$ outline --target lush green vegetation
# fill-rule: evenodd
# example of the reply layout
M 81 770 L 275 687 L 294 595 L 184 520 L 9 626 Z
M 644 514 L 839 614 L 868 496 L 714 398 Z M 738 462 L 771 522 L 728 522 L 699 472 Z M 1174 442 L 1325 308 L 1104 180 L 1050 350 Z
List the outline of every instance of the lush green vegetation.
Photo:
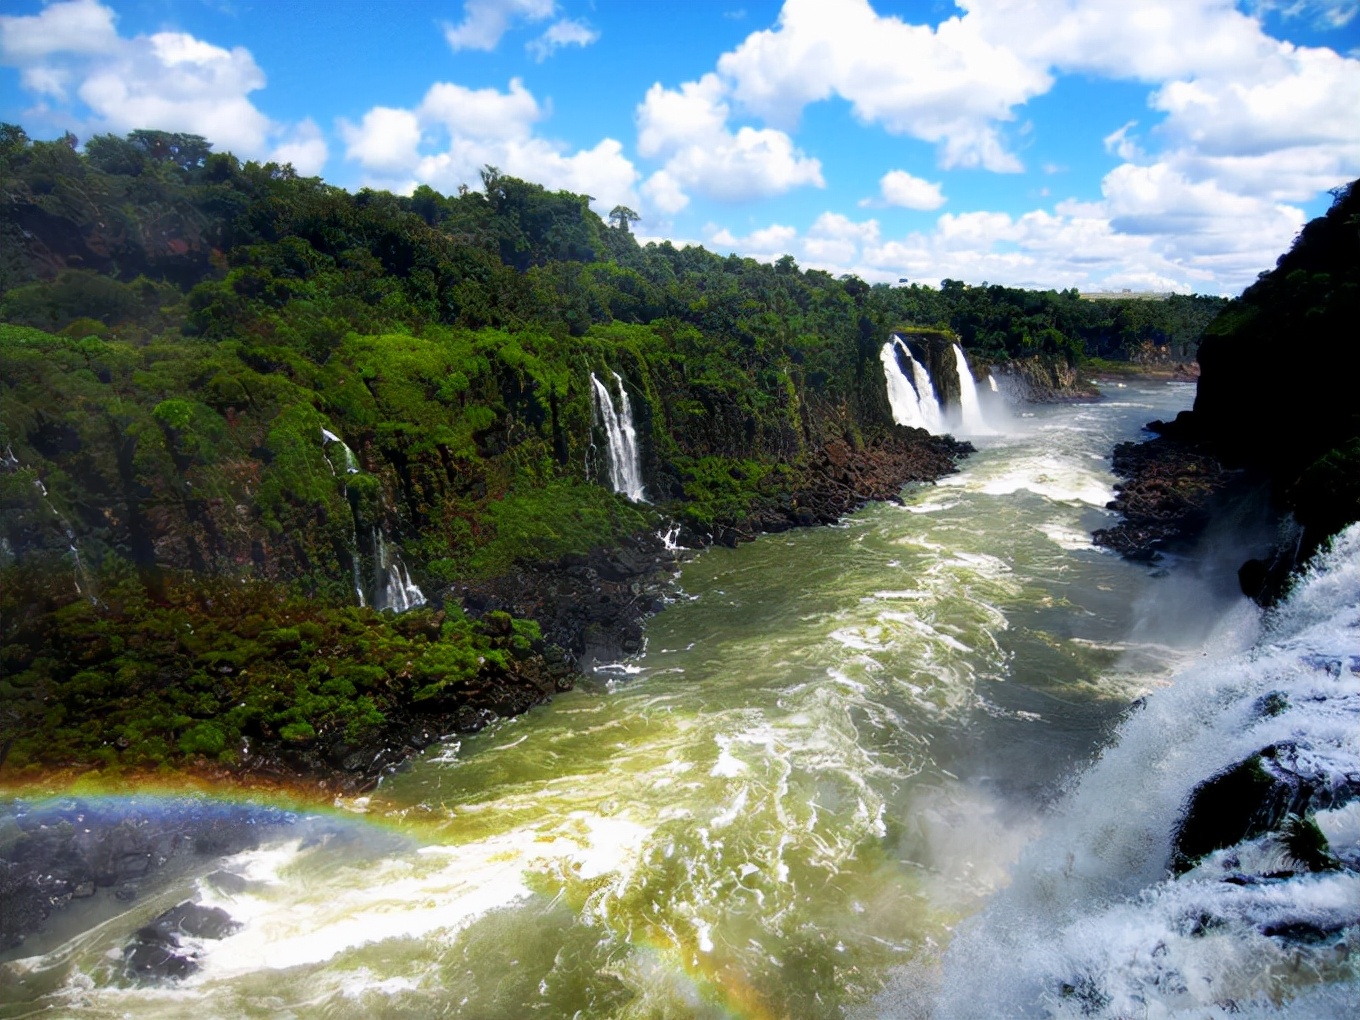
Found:
M 400 627 L 355 607 L 357 588 L 370 603 L 396 555 L 428 591 L 457 580 L 507 574 L 517 561 L 581 552 L 655 525 L 659 510 L 702 528 L 738 521 L 797 486 L 803 465 L 829 436 L 854 442 L 891 424 L 877 351 L 890 329 L 910 327 L 960 339 L 981 360 L 1181 357 L 1190 352 L 1207 300 L 1102 303 L 991 286 L 889 287 L 689 248 L 635 242 L 626 208 L 602 222 L 585 198 L 484 170 L 483 188 L 448 197 L 422 187 L 409 198 L 365 190 L 354 195 L 275 164 L 242 163 L 193 136 L 156 132 L 34 143 L 16 126 L 0 126 L 0 582 L 9 604 L 0 625 L 6 668 L 0 713 L 13 765 L 42 760 L 126 760 L 119 739 L 148 763 L 195 755 L 229 756 L 250 727 L 283 740 L 366 727 L 385 712 L 382 697 L 414 697 L 434 681 L 407 677 L 381 695 L 336 680 L 345 657 L 373 658 L 354 642 L 391 643 L 391 659 L 428 654 L 402 645 Z M 652 506 L 632 505 L 600 482 L 605 467 L 589 377 L 625 378 L 638 424 Z M 460 623 L 427 640 L 466 667 L 480 638 Z M 268 609 L 258 626 L 214 594 L 239 587 Z M 162 639 L 114 648 L 114 638 L 144 627 Z M 268 636 L 303 626 L 321 629 L 295 644 Z M 235 672 L 213 676 L 214 654 Z
M 1210 442 L 1230 460 L 1264 469 L 1274 478 L 1283 500 L 1309 532 L 1304 551 L 1360 516 L 1360 404 L 1350 397 L 1349 386 L 1360 374 L 1360 345 L 1354 341 L 1360 310 L 1360 190 L 1355 182 L 1334 192 L 1335 201 L 1327 213 L 1306 225 L 1290 249 L 1206 329 L 1201 359 L 1203 370 L 1189 432 Z
M 104 586 L 99 603 L 66 599 L 58 584 L 25 568 L 12 572 L 0 598 L 8 642 L 0 652 L 0 697 L 10 720 L 6 767 L 14 771 L 54 762 L 143 768 L 158 767 L 186 758 L 201 758 L 228 765 L 239 764 L 252 740 L 308 748 L 319 740 L 362 744 L 411 704 L 436 706 L 479 677 L 505 672 L 514 656 L 527 652 L 539 635 L 533 623 L 498 618 L 475 624 L 457 611 L 414 610 L 399 616 L 293 596 L 277 585 L 221 581 L 167 586 L 153 596 L 131 573 Z

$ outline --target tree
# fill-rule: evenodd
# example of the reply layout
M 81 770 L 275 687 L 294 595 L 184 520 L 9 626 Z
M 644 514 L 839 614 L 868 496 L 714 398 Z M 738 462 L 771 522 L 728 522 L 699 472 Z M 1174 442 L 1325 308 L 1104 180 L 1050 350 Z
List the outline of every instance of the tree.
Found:
M 630 224 L 640 221 L 641 217 L 632 209 L 623 205 L 616 205 L 609 213 L 608 219 L 611 226 L 626 233 L 631 233 Z

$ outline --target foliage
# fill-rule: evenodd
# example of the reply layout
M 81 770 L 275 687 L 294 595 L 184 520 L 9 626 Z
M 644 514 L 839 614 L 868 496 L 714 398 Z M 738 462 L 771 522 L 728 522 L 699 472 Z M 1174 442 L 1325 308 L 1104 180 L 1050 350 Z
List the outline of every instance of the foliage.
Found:
M 100 605 L 54 592 L 42 579 L 11 573 L 0 597 L 0 615 L 4 620 L 0 697 L 5 715 L 6 770 L 21 772 L 49 763 L 80 763 L 147 768 L 199 757 L 236 763 L 252 741 L 274 739 L 305 745 L 315 740 L 361 742 L 409 704 L 448 695 L 486 673 L 494 673 L 537 640 L 537 629 L 522 622 L 502 638 L 496 625 L 485 628 L 457 613 L 418 609 L 398 617 L 356 607 L 334 607 L 288 594 L 278 585 L 175 583 L 153 601 L 133 576 L 103 577 Z M 45 612 L 36 612 L 29 600 L 35 592 L 52 601 Z

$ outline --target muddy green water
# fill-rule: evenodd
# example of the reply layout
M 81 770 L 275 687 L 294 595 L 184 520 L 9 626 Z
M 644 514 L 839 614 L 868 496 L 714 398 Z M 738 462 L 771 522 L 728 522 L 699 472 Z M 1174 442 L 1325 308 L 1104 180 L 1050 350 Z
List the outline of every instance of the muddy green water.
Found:
M 1234 593 L 1231 574 L 1187 562 L 1167 576 L 1091 548 L 1088 530 L 1109 522 L 1109 450 L 1153 417 L 1169 417 L 1193 399 L 1190 385 L 1129 384 L 1102 401 L 1042 408 L 986 438 L 953 478 L 905 492 L 905 506 L 872 505 L 839 526 L 766 537 L 736 550 L 709 550 L 683 566 L 674 603 L 649 623 L 645 655 L 612 668 L 546 707 L 436 748 L 382 786 L 344 838 L 293 839 L 212 864 L 245 879 L 240 884 L 189 876 L 46 955 L 4 964 L 5 1017 L 78 1010 L 80 1016 L 195 1017 L 833 1017 L 867 1001 L 904 965 L 928 972 L 960 920 L 979 909 L 1064 782 L 1096 752 L 1127 706 L 1196 649 Z M 133 927 L 188 894 L 219 905 L 245 924 L 239 935 L 202 945 L 202 972 L 171 988 L 130 988 L 117 976 L 117 951 Z

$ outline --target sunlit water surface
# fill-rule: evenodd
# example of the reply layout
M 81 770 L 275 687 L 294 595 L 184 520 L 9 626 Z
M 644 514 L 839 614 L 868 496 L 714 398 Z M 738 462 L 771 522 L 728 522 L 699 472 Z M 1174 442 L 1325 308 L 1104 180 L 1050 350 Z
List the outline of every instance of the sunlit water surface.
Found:
M 1153 417 L 1169 418 L 1193 399 L 1190 385 L 1129 384 L 1104 401 L 1039 408 L 986 438 L 954 477 L 905 492 L 905 505 L 872 505 L 836 527 L 796 531 L 702 554 L 683 566 L 675 602 L 648 624 L 647 651 L 542 708 L 430 750 L 408 770 L 386 780 L 346 837 L 293 838 L 204 866 L 244 877 L 227 885 L 190 874 L 47 955 L 4 964 L 0 1016 L 79 1008 L 81 1016 L 195 1017 L 832 1017 L 871 1003 L 895 972 L 931 973 L 953 930 L 997 889 L 1064 783 L 1098 750 L 1131 702 L 1212 641 L 1214 623 L 1238 602 L 1228 555 L 1155 569 L 1093 549 L 1088 532 L 1110 521 L 1109 450 Z M 176 986 L 134 988 L 118 975 L 118 949 L 136 926 L 188 895 L 223 907 L 245 926 L 237 935 L 202 945 L 202 970 Z

